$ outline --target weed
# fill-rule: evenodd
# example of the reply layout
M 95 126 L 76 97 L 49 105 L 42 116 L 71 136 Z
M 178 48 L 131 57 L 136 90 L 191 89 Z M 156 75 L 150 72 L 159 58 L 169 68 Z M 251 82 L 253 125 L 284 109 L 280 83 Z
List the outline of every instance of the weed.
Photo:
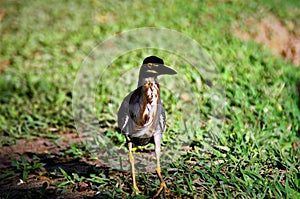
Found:
M 39 169 L 43 168 L 45 164 L 40 162 L 39 163 L 39 158 L 36 156 L 32 156 L 34 157 L 30 160 L 27 160 L 25 156 L 22 155 L 21 157 L 21 161 L 19 161 L 15 159 L 13 159 L 12 163 L 14 168 L 17 173 L 21 173 L 21 179 L 25 181 L 27 180 L 29 172 L 30 173 L 36 173 Z

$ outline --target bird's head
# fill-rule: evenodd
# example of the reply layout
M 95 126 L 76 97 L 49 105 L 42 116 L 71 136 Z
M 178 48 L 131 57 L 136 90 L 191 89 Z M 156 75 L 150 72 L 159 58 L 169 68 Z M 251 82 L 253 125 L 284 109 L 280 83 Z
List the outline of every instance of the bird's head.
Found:
M 140 77 L 145 77 L 143 78 L 152 77 L 156 77 L 160 75 L 168 74 L 171 75 L 176 74 L 178 73 L 174 70 L 164 65 L 164 61 L 161 59 L 155 56 L 149 56 L 144 59 L 142 66 L 140 70 Z

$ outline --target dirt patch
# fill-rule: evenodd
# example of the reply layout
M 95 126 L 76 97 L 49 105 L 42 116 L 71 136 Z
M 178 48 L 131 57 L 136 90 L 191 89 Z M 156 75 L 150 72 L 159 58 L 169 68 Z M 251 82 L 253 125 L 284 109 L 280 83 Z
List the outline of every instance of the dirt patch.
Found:
M 6 14 L 6 11 L 5 10 L 1 10 L 0 8 L 0 23 L 5 16 Z
M 40 137 L 37 137 L 31 140 L 25 139 L 23 139 L 17 140 L 15 145 L 5 146 L 1 147 L 0 150 L 0 169 L 4 169 L 12 166 L 12 159 L 15 159 L 20 160 L 21 155 L 25 155 L 29 160 L 31 155 L 33 154 L 37 155 L 44 154 L 49 154 L 47 153 L 55 154 L 61 151 L 66 151 L 69 147 L 69 143 L 74 142 L 72 143 L 77 143 L 82 141 L 80 137 L 77 134 L 73 133 L 66 133 L 62 135 L 61 134 L 61 138 L 55 141 L 52 139 Z
M 263 43 L 267 47 L 271 49 L 278 55 L 282 56 L 293 63 L 294 65 L 299 66 L 300 64 L 300 30 L 297 30 L 293 22 L 291 21 L 287 22 L 285 26 L 278 18 L 271 15 L 260 20 L 253 19 L 248 19 L 245 23 L 249 30 L 244 31 L 236 27 L 233 30 L 236 36 L 243 40 L 254 40 L 260 43 Z M 289 29 L 293 29 L 293 32 L 289 31 Z
M 110 194 L 111 186 L 122 186 L 123 195 L 131 192 L 131 183 L 117 184 L 114 183 L 122 179 L 126 182 L 131 182 L 131 176 L 127 169 L 123 170 L 111 166 L 101 158 L 105 151 L 100 150 L 96 152 L 98 156 L 98 159 L 91 158 L 88 154 L 84 156 L 78 157 L 68 152 L 71 148 L 70 143 L 78 143 L 78 148 L 85 150 L 83 144 L 85 140 L 93 141 L 93 139 L 87 135 L 81 135 L 81 137 L 76 133 L 55 133 L 61 137 L 56 139 L 45 137 L 36 137 L 32 139 L 18 139 L 14 145 L 0 147 L 0 198 L 44 198 L 48 199 L 57 198 L 111 198 Z M 16 159 L 22 165 L 22 157 L 26 159 L 26 165 L 34 165 L 34 163 L 41 163 L 44 165 L 35 170 L 31 169 L 28 173 L 28 177 L 26 181 L 22 181 L 24 168 L 18 169 L 13 163 Z M 137 149 L 135 153 L 136 166 L 146 158 L 154 159 L 153 149 L 150 146 L 150 149 Z M 60 170 L 63 169 L 70 177 L 74 174 L 83 177 L 82 181 L 77 180 L 70 184 L 64 185 L 60 185 L 68 181 Z M 91 180 L 91 174 L 98 176 L 105 181 L 105 185 L 101 182 Z M 124 168 L 128 166 L 127 155 L 126 153 L 126 161 L 124 160 L 122 164 Z M 101 190 L 99 187 L 101 184 Z
M 52 176 L 48 173 L 60 171 L 57 168 L 61 168 L 68 173 L 76 172 L 85 175 L 96 172 L 94 171 L 108 171 L 109 168 L 105 167 L 100 160 L 88 160 L 84 158 L 78 159 L 71 157 L 62 156 L 61 153 L 63 153 L 70 148 L 70 143 L 78 143 L 83 141 L 76 133 L 63 133 L 59 139 L 54 139 L 39 137 L 37 137 L 31 140 L 25 139 L 17 140 L 15 145 L 5 146 L 0 148 L 0 194 L 0 198 L 49 198 L 49 199 L 62 197 L 61 193 L 57 188 L 56 183 L 65 181 L 64 177 Z M 39 156 L 39 162 L 44 164 L 45 166 L 37 171 L 29 174 L 25 183 L 21 179 L 21 174 L 14 170 L 13 161 L 15 159 L 20 161 L 21 157 L 22 156 L 26 157 L 26 160 L 31 160 L 35 156 Z M 63 198 L 86 198 L 95 196 L 96 191 L 92 190 L 85 182 L 81 182 L 73 189 L 63 194 Z M 11 171 L 16 172 L 15 175 L 4 177 L 8 173 L 4 171 Z
M 10 62 L 8 61 L 1 61 L 0 59 L 0 73 L 2 73 L 6 70 L 4 69 L 10 65 Z

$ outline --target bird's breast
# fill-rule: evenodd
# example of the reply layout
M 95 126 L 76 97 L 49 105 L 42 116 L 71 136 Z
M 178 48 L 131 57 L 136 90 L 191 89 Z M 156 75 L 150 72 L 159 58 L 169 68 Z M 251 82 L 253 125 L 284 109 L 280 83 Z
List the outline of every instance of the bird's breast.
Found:
M 143 105 L 141 118 L 143 118 L 142 123 L 144 124 L 142 125 L 147 125 L 149 123 L 153 122 L 157 113 L 159 98 L 159 88 L 158 84 L 154 83 L 151 82 L 144 85 L 144 92 Z
M 132 137 L 141 138 L 151 138 L 155 132 L 157 127 L 157 122 L 159 117 L 157 117 L 159 113 L 159 101 L 160 103 L 159 94 L 159 85 L 155 83 L 148 83 L 143 85 L 142 92 L 142 103 L 139 115 L 140 115 L 136 120 L 134 130 L 131 134 Z

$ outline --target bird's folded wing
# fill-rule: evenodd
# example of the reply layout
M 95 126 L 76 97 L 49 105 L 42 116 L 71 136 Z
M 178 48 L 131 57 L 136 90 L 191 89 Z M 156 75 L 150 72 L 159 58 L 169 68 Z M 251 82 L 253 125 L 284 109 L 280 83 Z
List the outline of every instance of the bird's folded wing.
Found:
M 130 118 L 129 111 L 129 101 L 131 96 L 131 92 L 123 101 L 118 111 L 118 126 L 123 133 L 127 133 L 126 131 L 126 127 L 128 124 Z

